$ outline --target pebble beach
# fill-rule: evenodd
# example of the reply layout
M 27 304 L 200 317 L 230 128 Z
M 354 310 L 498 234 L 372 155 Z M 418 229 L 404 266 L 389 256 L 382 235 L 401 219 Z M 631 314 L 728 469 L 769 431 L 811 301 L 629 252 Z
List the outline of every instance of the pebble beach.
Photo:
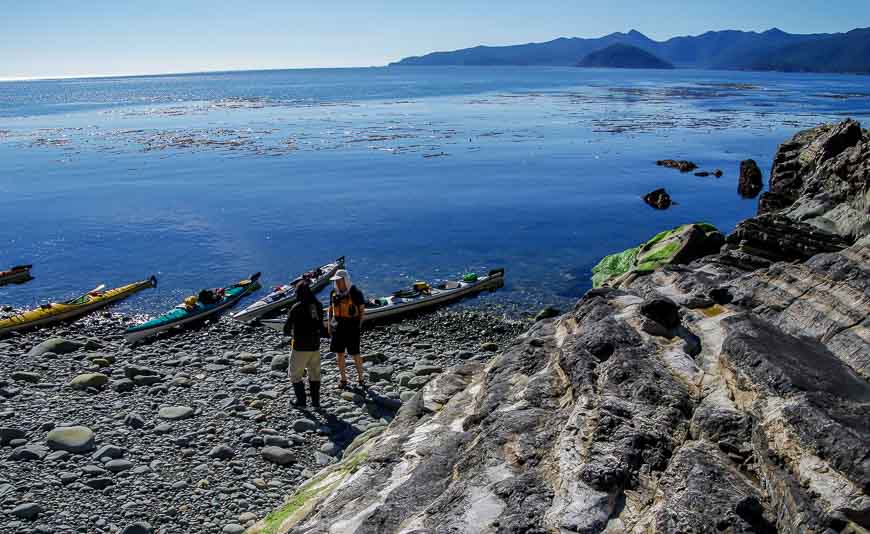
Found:
M 132 347 L 125 345 L 121 335 L 130 318 L 105 312 L 68 324 L 12 335 L 0 340 L 0 490 L 0 531 L 25 533 L 106 532 L 211 532 L 240 533 L 281 503 L 290 491 L 322 467 L 341 460 L 345 446 L 362 433 L 389 423 L 403 402 L 444 369 L 463 362 L 485 362 L 528 327 L 532 319 L 512 319 L 494 311 L 444 310 L 367 328 L 363 334 L 363 350 L 369 390 L 352 387 L 339 391 L 337 365 L 324 340 L 322 410 L 292 408 L 292 390 L 286 371 L 290 352 L 285 339 L 270 330 L 242 324 L 225 317 Z

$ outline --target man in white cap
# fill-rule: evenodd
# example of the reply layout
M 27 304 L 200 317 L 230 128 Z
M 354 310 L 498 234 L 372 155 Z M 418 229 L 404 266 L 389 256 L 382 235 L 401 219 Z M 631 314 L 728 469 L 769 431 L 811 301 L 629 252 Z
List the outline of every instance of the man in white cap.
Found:
M 349 273 L 343 269 L 339 269 L 331 279 L 335 286 L 330 296 L 330 303 L 328 311 L 328 326 L 331 339 L 330 346 L 331 350 L 336 353 L 340 376 L 339 388 L 343 389 L 347 387 L 347 378 L 345 356 L 345 352 L 349 352 L 354 361 L 357 372 L 359 386 L 365 388 L 365 381 L 360 348 L 361 326 L 365 310 L 365 303 L 363 293 L 352 284 Z

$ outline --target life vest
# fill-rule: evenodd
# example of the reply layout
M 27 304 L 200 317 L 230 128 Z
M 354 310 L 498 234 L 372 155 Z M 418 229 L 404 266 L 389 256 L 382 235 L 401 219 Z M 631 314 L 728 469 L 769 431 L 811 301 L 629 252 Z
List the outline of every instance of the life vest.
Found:
M 331 296 L 331 298 L 333 317 L 340 319 L 355 319 L 359 317 L 360 313 L 360 306 L 354 303 L 350 292 L 341 298 L 334 290 Z

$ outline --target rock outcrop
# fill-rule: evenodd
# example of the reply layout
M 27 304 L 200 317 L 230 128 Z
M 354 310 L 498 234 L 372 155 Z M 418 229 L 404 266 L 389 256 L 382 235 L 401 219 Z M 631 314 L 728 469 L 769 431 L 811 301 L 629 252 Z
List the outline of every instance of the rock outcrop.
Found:
M 672 200 L 670 196 L 664 188 L 660 188 L 644 195 L 643 199 L 646 204 L 657 209 L 663 210 L 668 208 L 672 205 Z
M 724 237 L 714 226 L 704 223 L 695 223 L 680 226 L 673 229 L 661 232 L 642 245 L 603 258 L 592 270 L 594 287 L 599 287 L 605 284 L 617 287 L 626 280 L 630 280 L 639 275 L 647 274 L 665 265 L 672 264 L 687 264 L 701 257 L 717 252 L 724 242 Z
M 756 162 L 751 159 L 741 161 L 738 183 L 738 193 L 745 198 L 754 198 L 759 194 L 763 187 L 763 182 L 761 172 Z
M 815 226 L 821 230 L 853 240 L 870 232 L 870 220 L 867 215 L 870 208 L 870 137 L 855 120 L 847 120 L 837 125 L 824 125 L 798 134 L 778 148 L 770 175 L 769 190 L 762 195 L 759 211 L 764 213 L 782 210 L 790 218 Z
M 343 460 L 314 476 L 251 532 L 439 533 L 443 532 L 568 533 L 865 533 L 870 527 L 870 240 L 867 223 L 868 155 L 858 123 L 848 122 L 801 133 L 784 149 L 803 162 L 788 179 L 775 163 L 769 199 L 779 203 L 761 203 L 765 214 L 742 224 L 721 251 L 687 263 L 673 262 L 589 291 L 569 314 L 539 321 L 491 361 L 454 367 L 434 378 L 409 400 L 389 426 L 368 431 L 345 450 Z M 810 214 L 807 206 L 825 206 Z

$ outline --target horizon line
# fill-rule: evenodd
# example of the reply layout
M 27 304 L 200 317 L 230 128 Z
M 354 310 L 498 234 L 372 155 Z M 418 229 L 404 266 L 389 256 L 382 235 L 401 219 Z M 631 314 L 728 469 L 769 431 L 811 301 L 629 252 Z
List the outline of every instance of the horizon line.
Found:
M 697 37 L 710 33 L 732 31 L 761 34 L 773 31 L 778 31 L 793 35 L 842 35 L 855 30 L 870 29 L 870 27 L 856 26 L 850 30 L 828 33 L 792 34 L 776 25 L 765 30 L 735 30 L 731 29 L 709 30 L 694 35 L 688 34 L 673 35 L 665 39 L 660 40 L 652 38 L 642 31 L 632 28 L 626 31 L 613 32 L 596 37 L 560 36 L 544 41 L 529 41 L 521 43 L 488 45 L 479 44 L 460 48 L 422 52 L 419 56 L 414 55 L 388 61 L 380 65 L 336 66 L 296 66 L 252 68 L 246 67 L 205 70 L 109 74 L 85 74 L 21 77 L 6 77 L 0 76 L 0 83 L 38 81 L 51 81 L 126 78 L 181 76 L 251 72 L 259 72 L 297 70 L 318 70 L 368 68 L 382 68 L 391 66 L 400 62 L 408 57 L 420 57 L 434 53 L 441 53 L 480 47 L 489 47 L 493 48 L 531 44 L 540 44 L 563 39 L 599 39 L 610 35 L 619 34 L 627 35 L 636 32 L 651 40 L 662 43 L 675 38 Z
M 80 80 L 93 79 L 132 78 L 200 75 L 217 74 L 227 74 L 249 72 L 261 72 L 295 70 L 320 70 L 353 69 L 384 68 L 389 65 L 349 66 L 324 66 L 320 67 L 306 66 L 247 68 L 239 68 L 208 70 L 178 71 L 160 72 L 112 74 L 85 74 L 25 77 L 0 77 L 0 83 L 13 82 L 44 81 Z

